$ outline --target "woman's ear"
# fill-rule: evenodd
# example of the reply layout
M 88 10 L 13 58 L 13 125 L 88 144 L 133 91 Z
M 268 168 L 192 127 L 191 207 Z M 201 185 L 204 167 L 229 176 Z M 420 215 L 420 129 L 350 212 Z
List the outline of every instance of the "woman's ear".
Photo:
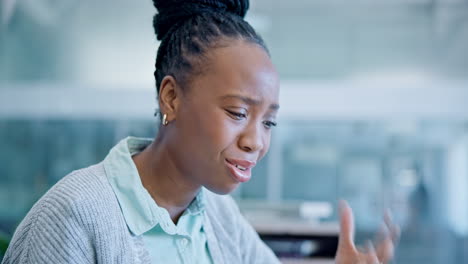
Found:
M 179 106 L 181 93 L 179 86 L 178 86 L 174 77 L 168 75 L 164 77 L 160 85 L 159 98 L 160 111 L 162 115 L 166 114 L 167 116 L 166 120 L 169 122 L 175 120 L 177 111 Z

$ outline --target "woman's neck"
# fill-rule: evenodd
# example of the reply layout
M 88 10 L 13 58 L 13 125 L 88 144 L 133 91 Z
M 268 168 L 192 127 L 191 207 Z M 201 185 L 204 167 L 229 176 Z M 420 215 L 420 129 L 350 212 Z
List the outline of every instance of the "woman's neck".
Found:
M 201 186 L 191 183 L 186 175 L 182 174 L 180 169 L 176 167 L 174 162 L 163 142 L 157 138 L 146 148 L 141 152 L 133 156 L 132 158 L 136 166 L 143 185 L 159 206 L 168 210 L 170 216 L 174 223 L 177 223 L 180 217 L 195 197 L 199 191 Z

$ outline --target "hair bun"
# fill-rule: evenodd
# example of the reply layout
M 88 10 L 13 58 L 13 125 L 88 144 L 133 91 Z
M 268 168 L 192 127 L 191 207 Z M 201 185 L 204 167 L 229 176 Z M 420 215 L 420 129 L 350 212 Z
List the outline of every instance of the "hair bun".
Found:
M 207 12 L 218 12 L 231 13 L 244 18 L 249 7 L 249 0 L 201 0 L 197 1 L 193 0 L 153 0 L 153 4 L 158 11 L 158 12 L 153 19 L 153 26 L 158 40 L 163 39 L 172 26 L 192 16 Z

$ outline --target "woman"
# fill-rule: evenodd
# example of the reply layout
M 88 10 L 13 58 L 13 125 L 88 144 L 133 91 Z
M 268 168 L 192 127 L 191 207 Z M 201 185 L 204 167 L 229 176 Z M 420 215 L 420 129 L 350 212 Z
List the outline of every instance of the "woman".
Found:
M 269 263 L 279 263 L 275 256 L 241 215 L 234 201 L 228 196 L 239 184 L 250 179 L 252 169 L 268 150 L 278 108 L 279 79 L 263 40 L 243 18 L 248 8 L 248 1 L 234 0 L 166 1 L 152 0 L 159 13 L 154 18 L 153 24 L 157 37 L 161 42 L 157 55 L 155 75 L 162 126 L 154 140 L 129 137 L 118 143 L 101 163 L 73 172 L 60 181 L 37 202 L 17 229 L 2 263 Z M 353 228 L 351 210 L 345 203 L 342 207 L 340 244 L 337 253 L 337 263 L 373 263 L 388 262 L 392 256 L 393 246 L 392 235 L 386 235 L 375 251 L 370 245 L 366 252 L 357 251 L 352 238 Z M 388 223 L 389 230 L 394 230 L 393 224 Z

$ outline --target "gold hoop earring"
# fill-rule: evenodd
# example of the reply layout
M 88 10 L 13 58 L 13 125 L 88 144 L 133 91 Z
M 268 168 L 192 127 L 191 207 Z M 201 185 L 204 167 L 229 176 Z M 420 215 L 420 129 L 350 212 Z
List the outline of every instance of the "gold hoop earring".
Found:
M 164 114 L 162 120 L 162 124 L 165 126 L 169 123 L 167 119 L 167 114 Z

